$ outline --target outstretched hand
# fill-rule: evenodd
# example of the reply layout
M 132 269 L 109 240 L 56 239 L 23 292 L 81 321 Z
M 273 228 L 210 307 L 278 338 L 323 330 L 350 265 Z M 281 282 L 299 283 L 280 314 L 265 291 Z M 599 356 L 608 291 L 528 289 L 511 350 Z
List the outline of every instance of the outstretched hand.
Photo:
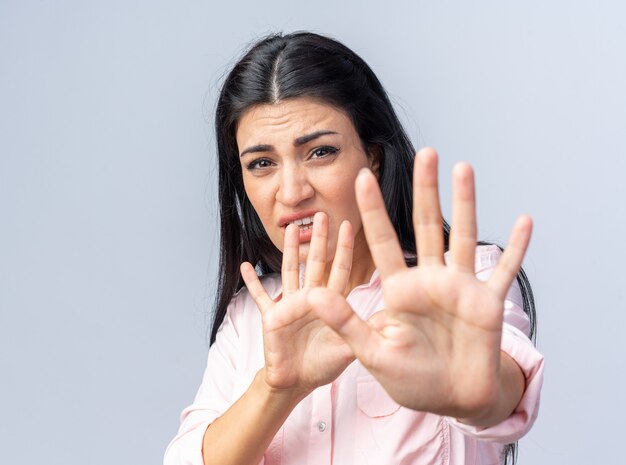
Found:
M 366 323 L 356 315 L 339 292 L 321 288 L 311 290 L 307 298 L 320 317 L 344 339 L 364 366 L 375 376 L 395 401 L 409 408 L 462 418 L 477 418 L 495 406 L 502 388 L 502 355 L 500 350 L 504 301 L 508 290 L 520 267 L 531 235 L 532 223 L 528 216 L 520 217 L 514 225 L 509 242 L 489 280 L 483 283 L 475 275 L 475 258 L 477 235 L 473 171 L 468 164 L 458 164 L 453 171 L 453 205 L 449 264 L 444 263 L 444 245 L 437 179 L 437 154 L 431 149 L 422 149 L 415 159 L 413 219 L 416 237 L 418 267 L 407 267 L 396 234 L 387 214 L 377 181 L 370 172 L 361 172 L 356 181 L 356 194 L 367 241 L 374 261 L 381 274 L 385 308 Z
M 355 358 L 348 344 L 322 321 L 312 309 L 307 297 L 309 290 L 323 286 L 327 261 L 328 219 L 325 213 L 317 213 L 314 218 L 312 237 L 310 243 L 303 286 L 300 285 L 299 268 L 299 227 L 292 224 L 287 226 L 285 233 L 282 268 L 282 295 L 275 301 L 268 295 L 251 264 L 246 262 L 241 265 L 242 276 L 250 293 L 262 315 L 265 364 L 264 371 L 265 382 L 271 389 L 290 390 L 304 396 L 317 387 L 332 382 Z M 340 227 L 335 255 L 326 287 L 328 291 L 341 295 L 347 285 L 351 269 L 353 246 L 353 236 L 351 224 L 346 221 Z

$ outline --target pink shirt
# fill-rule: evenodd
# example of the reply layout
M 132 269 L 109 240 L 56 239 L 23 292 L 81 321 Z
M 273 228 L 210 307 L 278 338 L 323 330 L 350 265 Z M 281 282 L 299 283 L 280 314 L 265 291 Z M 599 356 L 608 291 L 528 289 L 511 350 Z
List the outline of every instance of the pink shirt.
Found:
M 353 362 L 333 383 L 316 389 L 294 409 L 271 443 L 262 462 L 266 465 L 383 464 L 428 465 L 432 464 L 453 465 L 460 464 L 473 465 L 500 464 L 503 444 L 517 440 L 529 430 L 537 415 L 543 371 L 543 358 L 528 339 L 529 321 L 522 309 L 522 300 L 519 288 L 514 282 L 505 301 L 503 334 L 501 348 L 519 364 L 526 378 L 526 387 L 523 397 L 513 414 L 500 424 L 483 429 L 461 424 L 454 419 L 408 409 L 396 404 L 376 380 L 358 361 Z M 164 465 L 203 465 L 202 442 L 206 428 L 235 402 L 248 388 L 256 374 L 264 366 L 261 318 L 254 302 L 244 288 L 233 298 L 214 345 L 209 350 L 207 367 L 200 387 L 193 404 L 183 410 L 179 432 L 169 445 L 165 454 Z M 346 299 L 364 320 L 384 307 L 379 273 L 375 271 L 369 283 L 356 287 Z M 476 272 L 479 279 L 488 279 L 501 253 L 497 246 L 481 246 L 477 248 Z M 279 275 L 263 277 L 263 284 L 273 298 L 282 291 Z

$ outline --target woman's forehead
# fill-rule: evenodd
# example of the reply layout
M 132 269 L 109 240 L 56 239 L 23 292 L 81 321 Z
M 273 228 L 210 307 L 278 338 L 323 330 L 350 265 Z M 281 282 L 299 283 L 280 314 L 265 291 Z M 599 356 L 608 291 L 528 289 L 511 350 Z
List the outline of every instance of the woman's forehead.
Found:
M 240 119 L 237 128 L 236 138 L 239 146 L 250 142 L 259 143 L 258 137 L 269 138 L 276 137 L 282 139 L 286 138 L 294 139 L 315 131 L 325 130 L 332 131 L 345 136 L 355 131 L 351 121 L 345 113 L 332 106 L 313 99 L 303 98 L 282 101 L 272 104 L 257 105 L 246 111 Z

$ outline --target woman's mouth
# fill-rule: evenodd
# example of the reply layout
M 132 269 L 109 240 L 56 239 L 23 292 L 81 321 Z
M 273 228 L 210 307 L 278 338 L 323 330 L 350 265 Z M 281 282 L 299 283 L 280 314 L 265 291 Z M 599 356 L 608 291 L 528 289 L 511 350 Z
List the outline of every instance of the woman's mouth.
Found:
M 300 244 L 305 243 L 310 241 L 312 237 L 314 220 L 314 216 L 317 212 L 309 210 L 309 211 L 291 215 L 286 217 L 280 222 L 284 232 L 286 227 L 291 224 L 298 226 L 299 230 L 299 240 Z M 309 216 L 302 216 L 307 215 Z
M 314 217 L 310 216 L 305 218 L 297 219 L 289 223 L 289 224 L 293 224 L 297 225 L 300 229 L 301 232 L 304 231 L 312 229 L 313 225 L 313 221 Z

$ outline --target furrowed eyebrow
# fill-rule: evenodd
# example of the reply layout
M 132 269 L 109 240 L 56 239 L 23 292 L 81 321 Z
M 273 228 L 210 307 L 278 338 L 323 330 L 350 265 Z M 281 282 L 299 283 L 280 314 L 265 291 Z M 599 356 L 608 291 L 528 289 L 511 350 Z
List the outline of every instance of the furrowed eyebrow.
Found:
M 255 145 L 248 148 L 243 151 L 240 155 L 242 158 L 245 154 L 249 153 L 260 152 L 269 152 L 273 150 L 274 148 L 273 146 L 264 144 L 258 144 L 260 145 Z
M 319 130 L 307 135 L 301 136 L 295 139 L 293 145 L 296 147 L 303 145 L 319 137 L 326 135 L 334 135 L 339 133 L 329 130 Z M 262 152 L 270 152 L 274 150 L 274 147 L 271 145 L 263 144 L 259 144 L 247 148 L 240 153 L 240 158 L 249 153 Z
M 294 146 L 300 146 L 309 142 L 315 139 L 324 135 L 332 135 L 337 134 L 337 132 L 328 130 L 320 130 L 307 135 L 296 138 L 294 142 Z

